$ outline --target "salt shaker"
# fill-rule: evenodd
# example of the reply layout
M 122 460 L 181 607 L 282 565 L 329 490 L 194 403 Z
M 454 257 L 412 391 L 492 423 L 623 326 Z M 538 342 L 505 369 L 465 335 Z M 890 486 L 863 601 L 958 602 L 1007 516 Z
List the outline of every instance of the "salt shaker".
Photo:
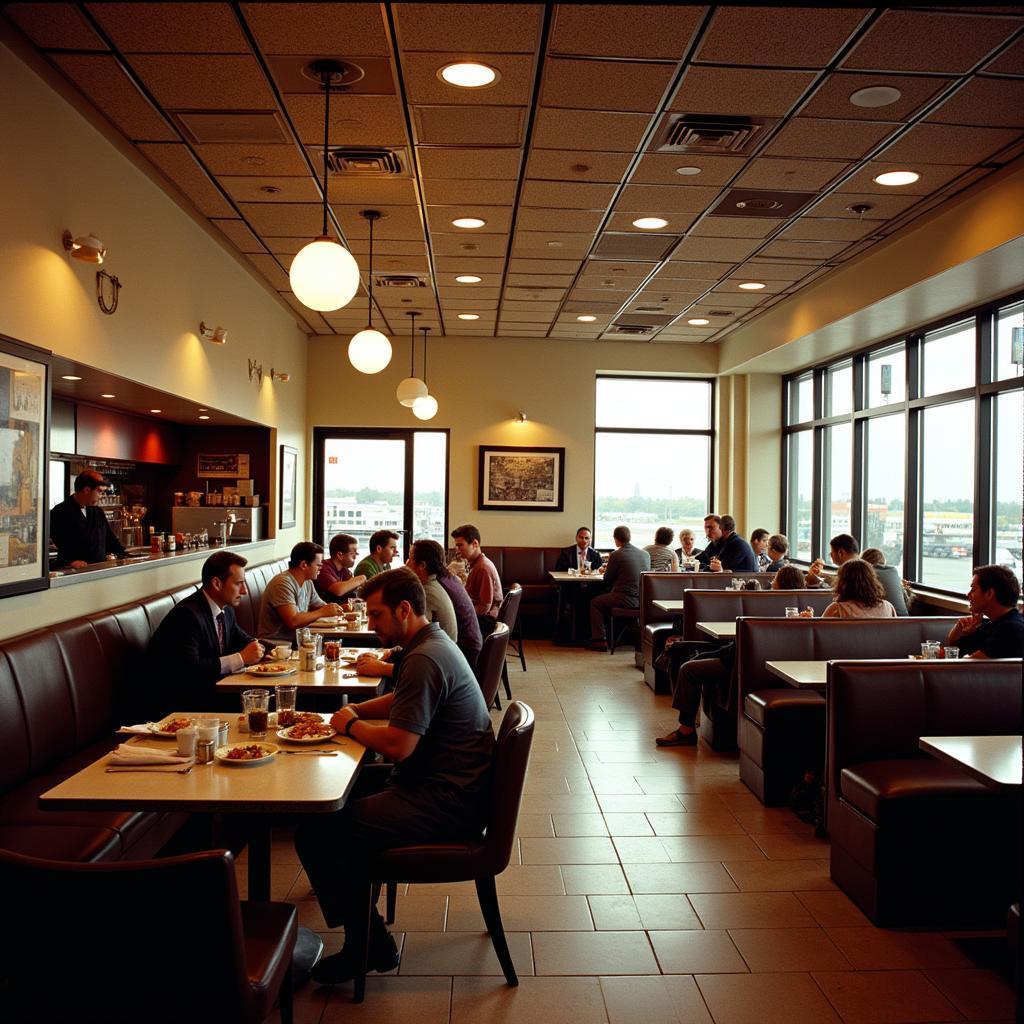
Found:
M 208 764 L 213 762 L 214 758 L 214 740 L 199 740 L 196 745 L 196 764 Z

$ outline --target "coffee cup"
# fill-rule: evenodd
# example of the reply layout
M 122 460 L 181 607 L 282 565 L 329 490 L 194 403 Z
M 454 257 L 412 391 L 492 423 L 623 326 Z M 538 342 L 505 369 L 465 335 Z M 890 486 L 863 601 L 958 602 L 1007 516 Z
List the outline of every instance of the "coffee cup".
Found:
M 273 657 L 277 660 L 287 660 L 291 657 L 292 649 L 290 645 L 281 645 L 273 647 L 272 652 Z

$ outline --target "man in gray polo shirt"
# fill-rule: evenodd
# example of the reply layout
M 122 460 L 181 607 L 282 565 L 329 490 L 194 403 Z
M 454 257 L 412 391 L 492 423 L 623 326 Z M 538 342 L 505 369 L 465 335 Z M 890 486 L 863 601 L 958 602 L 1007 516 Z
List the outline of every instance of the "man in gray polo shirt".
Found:
M 312 816 L 295 834 L 296 848 L 329 927 L 344 925 L 347 937 L 366 928 L 368 882 L 362 859 L 387 848 L 414 844 L 464 840 L 480 834 L 485 818 L 495 737 L 480 688 L 460 651 L 437 624 L 426 620 L 424 589 L 412 571 L 403 567 L 376 576 L 364 585 L 368 619 L 384 646 L 400 645 L 405 653 L 395 692 L 355 705 L 348 705 L 331 717 L 332 726 L 394 764 L 383 780 L 380 771 L 364 770 L 344 810 L 329 816 Z M 359 942 L 347 943 L 339 953 L 322 959 L 313 969 L 312 978 L 320 984 L 339 984 L 356 976 Z M 379 914 L 373 909 L 368 957 L 370 970 L 390 971 L 399 963 L 398 951 Z M 368 724 L 364 719 L 386 720 L 386 726 Z

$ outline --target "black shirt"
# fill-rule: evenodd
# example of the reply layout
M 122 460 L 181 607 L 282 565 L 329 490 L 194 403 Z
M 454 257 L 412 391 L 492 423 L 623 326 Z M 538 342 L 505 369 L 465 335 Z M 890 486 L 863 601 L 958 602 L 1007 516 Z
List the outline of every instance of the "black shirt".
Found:
M 970 655 L 980 650 L 987 658 L 1024 658 L 1024 616 L 1015 608 L 994 620 L 987 620 L 973 632 L 961 637 L 957 644 L 962 655 Z
M 90 563 L 102 562 L 109 552 L 121 557 L 126 552 L 110 528 L 105 514 L 98 506 L 81 507 L 72 495 L 50 510 L 50 536 L 58 550 L 57 564 L 63 566 L 75 561 Z

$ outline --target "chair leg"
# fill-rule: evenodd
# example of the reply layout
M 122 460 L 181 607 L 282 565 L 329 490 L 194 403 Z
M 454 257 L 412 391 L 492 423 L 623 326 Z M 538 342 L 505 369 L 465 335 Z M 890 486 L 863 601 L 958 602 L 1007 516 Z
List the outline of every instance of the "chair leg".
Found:
M 507 700 L 511 700 L 511 696 L 510 685 L 507 667 L 507 662 L 502 665 L 502 679 Z
M 355 962 L 361 965 L 361 969 L 354 978 L 353 1003 L 360 1003 L 364 1001 L 371 935 L 371 930 L 375 908 L 375 896 L 379 891 L 375 883 L 371 882 L 365 887 L 365 897 L 366 901 L 365 912 L 366 925 L 361 935 L 356 928 L 352 930 L 357 933 L 350 936 L 346 932 L 345 941 L 347 946 L 349 942 L 361 943 L 361 947 L 355 950 Z
M 386 883 L 386 922 L 389 926 L 394 923 L 396 908 L 397 885 L 393 880 Z
M 519 982 L 509 950 L 501 919 L 500 908 L 498 903 L 494 875 L 475 879 L 476 888 L 481 909 L 495 952 L 503 971 L 507 984 L 511 987 L 518 986 Z
M 522 625 L 522 619 L 517 617 L 516 625 L 517 645 L 516 651 L 520 660 L 523 673 L 527 671 L 526 665 L 523 640 Z
M 278 1007 L 280 1024 L 293 1024 L 294 1017 L 293 1012 L 293 975 L 292 966 L 289 965 L 282 982 L 278 995 Z

